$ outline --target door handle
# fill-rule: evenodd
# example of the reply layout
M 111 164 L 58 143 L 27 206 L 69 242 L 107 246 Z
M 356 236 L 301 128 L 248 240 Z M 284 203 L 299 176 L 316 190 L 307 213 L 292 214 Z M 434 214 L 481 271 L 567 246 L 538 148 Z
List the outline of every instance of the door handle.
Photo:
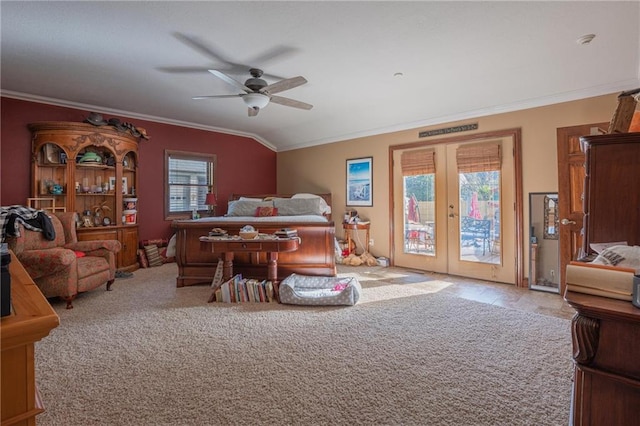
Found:
M 564 218 L 559 222 L 563 225 L 574 224 L 576 224 L 576 222 L 572 220 L 566 219 L 568 218 Z

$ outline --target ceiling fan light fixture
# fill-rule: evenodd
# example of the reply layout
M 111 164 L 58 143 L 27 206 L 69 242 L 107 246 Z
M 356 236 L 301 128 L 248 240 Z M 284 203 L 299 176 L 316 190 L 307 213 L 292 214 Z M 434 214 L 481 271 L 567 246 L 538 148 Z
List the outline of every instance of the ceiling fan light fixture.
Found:
M 248 107 L 255 109 L 262 109 L 267 106 L 270 100 L 269 96 L 261 93 L 248 93 L 242 96 L 243 100 Z

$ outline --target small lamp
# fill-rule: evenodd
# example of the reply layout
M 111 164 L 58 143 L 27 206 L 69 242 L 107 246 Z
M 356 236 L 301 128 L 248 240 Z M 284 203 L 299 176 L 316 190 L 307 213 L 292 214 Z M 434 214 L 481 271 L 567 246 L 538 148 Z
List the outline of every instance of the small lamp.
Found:
M 216 197 L 214 193 L 208 193 L 206 196 L 205 203 L 208 207 L 209 216 L 214 216 L 215 214 L 215 208 L 217 205 L 217 201 Z

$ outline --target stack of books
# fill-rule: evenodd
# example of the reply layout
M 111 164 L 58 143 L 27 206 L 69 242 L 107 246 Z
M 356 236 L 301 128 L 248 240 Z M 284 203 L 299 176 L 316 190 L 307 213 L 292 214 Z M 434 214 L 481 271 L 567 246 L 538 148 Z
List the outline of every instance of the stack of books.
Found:
M 237 274 L 228 281 L 224 282 L 217 288 L 213 292 L 213 298 L 216 302 L 229 303 L 244 303 L 248 302 L 255 303 L 269 303 L 275 301 L 273 285 L 272 281 L 252 279 L 243 279 L 241 275 Z
M 282 228 L 274 233 L 277 237 L 282 238 L 297 238 L 298 236 L 297 231 L 296 229 L 288 228 Z
M 629 301 L 632 301 L 633 283 L 633 279 L 636 269 L 596 264 L 592 264 L 572 261 L 566 266 L 566 280 L 567 290 L 570 291 Z

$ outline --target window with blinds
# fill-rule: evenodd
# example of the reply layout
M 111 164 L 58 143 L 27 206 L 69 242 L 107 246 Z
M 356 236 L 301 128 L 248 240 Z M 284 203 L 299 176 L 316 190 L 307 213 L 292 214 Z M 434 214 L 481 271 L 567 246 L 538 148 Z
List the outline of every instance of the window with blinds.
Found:
M 167 197 L 166 204 L 166 217 L 177 216 L 183 216 L 195 210 L 199 211 L 208 209 L 205 203 L 206 195 L 211 192 L 215 192 L 215 183 L 214 176 L 216 160 L 216 155 L 174 151 L 165 151 L 165 157 L 166 169 L 165 184 Z

